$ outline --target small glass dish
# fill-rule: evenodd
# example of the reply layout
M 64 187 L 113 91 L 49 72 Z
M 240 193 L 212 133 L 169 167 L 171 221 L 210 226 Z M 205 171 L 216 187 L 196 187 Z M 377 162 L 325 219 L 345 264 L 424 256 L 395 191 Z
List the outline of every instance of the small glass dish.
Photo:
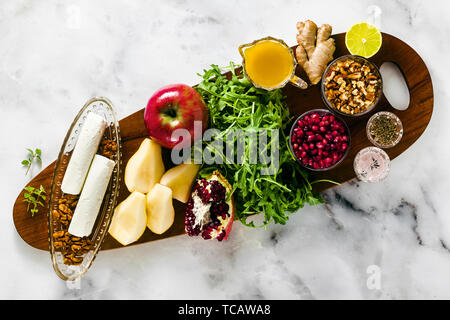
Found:
M 358 179 L 364 182 L 371 182 L 369 183 L 378 182 L 384 180 L 387 176 L 390 170 L 390 159 L 385 151 L 377 147 L 367 147 L 359 151 L 355 157 L 354 162 L 354 170 Z
M 314 171 L 326 171 L 334 168 L 341 164 L 346 157 L 350 149 L 351 145 L 351 134 L 349 129 L 345 121 L 331 112 L 325 109 L 314 109 L 306 112 L 301 115 L 296 119 L 292 125 L 290 130 L 289 143 L 289 147 L 292 155 L 297 162 L 303 167 L 309 170 Z M 341 136 L 344 135 L 347 137 L 345 141 L 341 141 L 338 143 L 346 143 L 347 146 L 341 157 L 336 162 L 329 166 L 321 168 L 314 168 L 308 165 L 304 164 L 302 160 L 296 155 L 296 151 L 294 147 L 293 138 L 294 131 L 299 125 L 299 120 L 303 121 L 308 116 L 313 114 L 319 114 L 320 117 L 328 116 L 329 117 L 331 116 L 335 118 L 337 122 L 341 123 L 345 131 L 341 133 Z M 324 146 L 323 152 L 327 152 L 329 151 L 331 156 L 332 151 L 330 151 Z M 322 139 L 327 134 L 319 131 L 317 133 L 323 136 Z M 313 141 L 316 143 L 321 141 Z
M 380 111 L 382 112 L 378 112 L 371 116 L 367 123 L 366 128 L 366 133 L 368 138 L 371 143 L 380 148 L 386 149 L 393 147 L 398 144 L 401 139 L 403 135 L 403 126 L 401 120 L 393 113 L 385 111 Z M 376 135 L 372 132 L 372 128 L 374 124 L 377 120 L 383 118 L 392 120 L 395 125 L 395 132 L 392 132 L 393 136 L 388 143 L 383 143 L 377 139 Z
M 49 242 L 52 264 L 57 275 L 62 279 L 68 281 L 73 281 L 81 277 L 85 274 L 92 264 L 108 231 L 119 192 L 120 182 L 120 174 L 122 165 L 121 142 L 119 124 L 115 112 L 111 103 L 108 99 L 100 97 L 91 99 L 84 105 L 72 123 L 67 133 L 57 159 L 53 176 L 49 198 L 48 226 L 49 238 Z M 87 116 L 91 112 L 99 115 L 103 117 L 107 124 L 102 140 L 107 139 L 115 142 L 117 147 L 110 157 L 116 163 L 108 186 L 96 221 L 91 234 L 87 239 L 91 244 L 85 253 L 81 254 L 82 262 L 76 265 L 69 265 L 64 263 L 63 251 L 68 248 L 62 248 L 54 244 L 61 241 L 54 239 L 55 232 L 68 231 L 68 225 L 64 226 L 61 221 L 54 216 L 54 210 L 58 211 L 63 194 L 61 190 L 61 184 L 71 156 L 81 130 Z
M 372 111 L 378 104 L 381 98 L 383 90 L 383 83 L 381 74 L 377 66 L 366 58 L 356 55 L 344 55 L 333 60 L 327 67 L 325 71 L 322 76 L 321 85 L 321 96 L 324 103 L 331 111 L 343 116 L 350 117 L 357 117 L 362 116 Z M 348 59 L 352 60 L 356 62 L 369 65 L 376 77 L 376 81 L 378 81 L 378 86 L 376 87 L 375 98 L 374 102 L 365 110 L 361 112 L 355 113 L 346 113 L 339 110 L 328 100 L 326 92 L 328 89 L 327 87 L 328 79 L 333 71 L 332 72 L 332 68 L 339 62 Z M 345 92 L 350 95 L 351 95 L 351 92 Z

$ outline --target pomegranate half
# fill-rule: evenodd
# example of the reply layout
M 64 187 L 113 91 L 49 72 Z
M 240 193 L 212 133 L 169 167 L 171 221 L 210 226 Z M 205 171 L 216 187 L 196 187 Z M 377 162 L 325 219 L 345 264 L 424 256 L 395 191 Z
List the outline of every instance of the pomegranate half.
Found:
M 226 179 L 220 172 L 216 170 L 207 178 L 197 179 L 193 187 L 193 191 L 188 201 L 185 216 L 185 230 L 189 236 L 200 236 L 204 239 L 216 239 L 220 241 L 227 239 L 232 227 L 234 212 L 234 201 L 231 195 L 232 187 Z

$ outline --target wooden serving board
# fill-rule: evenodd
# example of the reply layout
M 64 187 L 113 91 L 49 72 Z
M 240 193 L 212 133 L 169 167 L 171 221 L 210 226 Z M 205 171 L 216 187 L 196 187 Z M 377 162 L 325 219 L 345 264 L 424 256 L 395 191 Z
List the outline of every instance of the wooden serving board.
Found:
M 433 90 L 431 78 L 425 63 L 421 58 L 412 48 L 402 41 L 388 34 L 383 33 L 383 44 L 380 50 L 376 55 L 369 59 L 379 67 L 385 62 L 392 62 L 398 65 L 406 80 L 410 93 L 410 107 L 404 111 L 399 111 L 391 107 L 383 95 L 377 107 L 368 114 L 357 118 L 345 118 L 351 132 L 351 148 L 348 155 L 339 166 L 331 170 L 323 172 L 311 172 L 311 179 L 330 179 L 342 183 L 354 178 L 353 160 L 357 152 L 367 146 L 371 145 L 366 136 L 365 127 L 369 116 L 378 111 L 388 110 L 396 114 L 402 121 L 404 128 L 403 138 L 397 146 L 386 151 L 392 160 L 413 144 L 423 133 L 431 118 L 433 107 Z M 40 208 L 40 212 L 34 217 L 27 213 L 22 191 L 16 200 L 13 210 L 13 217 L 15 226 L 22 239 L 33 247 L 44 250 L 49 250 L 47 220 L 47 214 L 48 208 Z M 123 161 L 125 165 L 147 135 L 143 118 L 144 108 L 123 119 L 119 123 L 121 131 L 123 151 Z M 318 108 L 326 108 L 322 101 L 320 93 L 320 86 L 313 86 L 304 91 L 288 85 L 283 89 L 292 116 L 296 117 L 308 110 Z M 175 200 L 174 205 L 176 213 L 174 225 L 164 235 L 155 235 L 148 228 L 141 238 L 133 245 L 184 234 L 184 213 L 185 205 Z M 32 180 L 28 185 L 38 187 L 42 184 L 46 190 L 50 190 L 55 161 Z M 334 57 L 349 54 L 344 43 L 345 34 L 341 33 L 333 36 L 336 42 L 336 51 Z M 123 247 L 108 234 L 102 245 L 102 250 Z M 129 194 L 122 179 L 120 191 L 119 202 L 125 199 Z M 320 192 L 335 185 L 326 183 L 315 184 L 315 191 Z M 171 167 L 169 150 L 165 150 L 163 156 L 167 168 Z M 296 73 L 306 79 L 299 66 Z

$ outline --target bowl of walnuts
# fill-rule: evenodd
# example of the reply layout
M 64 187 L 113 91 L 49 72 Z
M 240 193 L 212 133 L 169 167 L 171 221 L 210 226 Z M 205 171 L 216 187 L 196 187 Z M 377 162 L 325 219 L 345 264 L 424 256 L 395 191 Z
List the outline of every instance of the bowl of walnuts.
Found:
M 360 56 L 352 55 L 346 55 L 338 58 L 331 62 L 322 76 L 321 89 L 322 98 L 327 107 L 332 111 L 345 116 L 360 116 L 366 114 L 375 108 L 381 97 L 383 84 L 381 75 L 377 66 L 368 60 Z

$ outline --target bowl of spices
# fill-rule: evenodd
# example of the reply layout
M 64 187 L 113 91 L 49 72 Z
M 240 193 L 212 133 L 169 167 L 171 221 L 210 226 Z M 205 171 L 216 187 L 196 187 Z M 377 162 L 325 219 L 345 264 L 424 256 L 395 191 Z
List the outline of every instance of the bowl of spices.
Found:
M 321 88 L 322 98 L 327 107 L 332 111 L 345 116 L 361 116 L 371 111 L 377 104 L 380 99 L 382 91 L 382 80 L 381 75 L 377 67 L 370 61 L 362 57 L 354 55 L 347 55 L 338 58 L 331 62 L 325 71 L 322 77 Z
M 401 120 L 394 114 L 386 111 L 382 111 L 375 114 L 371 117 L 367 123 L 366 130 L 367 136 L 371 143 L 380 148 L 389 148 L 393 147 L 398 144 L 401 139 L 403 135 L 403 128 Z

